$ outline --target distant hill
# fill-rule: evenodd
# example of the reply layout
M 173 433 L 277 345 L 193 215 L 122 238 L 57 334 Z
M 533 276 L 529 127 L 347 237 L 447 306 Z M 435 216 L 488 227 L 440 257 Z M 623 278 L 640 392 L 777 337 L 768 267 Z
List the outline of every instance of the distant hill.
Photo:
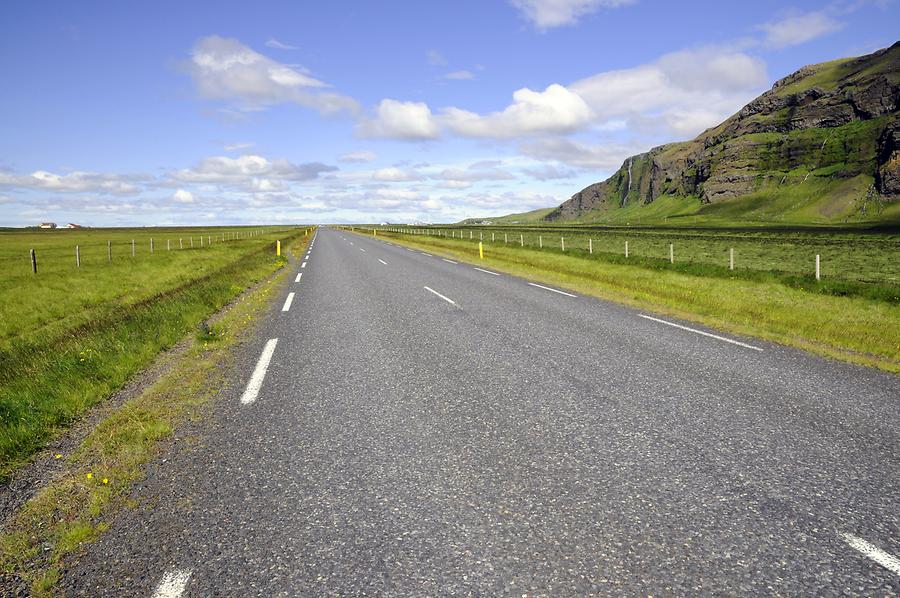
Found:
M 539 222 L 550 213 L 554 211 L 554 207 L 537 209 L 532 211 L 507 215 L 498 217 L 472 218 L 464 220 L 459 224 L 472 225 L 490 222 L 492 224 L 521 224 Z
M 900 42 L 867 56 L 807 66 L 785 78 L 726 121 L 690 141 L 670 143 L 626 159 L 620 169 L 607 180 L 588 186 L 544 216 L 542 221 L 572 221 L 644 224 L 665 222 L 669 224 L 807 224 L 900 223 L 900 129 L 897 122 L 900 99 Z

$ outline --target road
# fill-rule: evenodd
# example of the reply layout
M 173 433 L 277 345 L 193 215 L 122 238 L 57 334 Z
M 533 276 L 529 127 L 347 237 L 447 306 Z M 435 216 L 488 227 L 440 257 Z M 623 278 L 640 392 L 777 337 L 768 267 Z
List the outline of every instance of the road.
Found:
M 508 596 L 627 595 L 890 595 L 900 591 L 900 378 L 753 339 L 741 338 L 497 273 L 352 233 L 323 228 L 241 363 L 240 379 L 216 401 L 212 415 L 153 467 L 136 494 L 141 506 L 120 515 L 111 528 L 61 579 L 68 595 L 113 596 L 484 595 Z

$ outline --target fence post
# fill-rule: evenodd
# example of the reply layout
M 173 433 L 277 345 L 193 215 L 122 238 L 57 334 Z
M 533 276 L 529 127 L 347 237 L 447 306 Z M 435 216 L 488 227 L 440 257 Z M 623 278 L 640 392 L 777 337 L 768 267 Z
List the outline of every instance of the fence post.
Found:
M 670 244 L 670 252 L 669 250 L 670 263 L 674 264 L 674 244 Z
M 190 248 L 193 249 L 194 245 L 193 241 L 193 237 L 191 235 L 190 240 Z
M 592 248 L 592 240 L 593 239 L 589 238 L 589 253 L 591 254 L 593 253 Z
M 204 243 L 202 235 L 200 235 L 200 246 L 201 248 L 204 247 Z
M 183 239 L 181 238 L 179 238 L 179 249 L 183 249 Z
M 211 246 L 211 236 L 208 236 L 208 245 Z
M 170 241 L 168 238 L 166 244 L 167 247 L 167 251 L 170 251 Z
M 504 233 L 504 243 L 508 243 L 508 233 Z
M 524 238 L 523 234 L 520 234 L 520 246 L 524 247 Z
M 539 248 L 543 249 L 542 236 L 542 235 L 539 235 Z
M 132 257 L 135 257 L 135 241 L 136 240 L 132 239 L 131 250 L 132 248 L 131 254 L 132 252 Z
M 565 250 L 564 237 L 561 237 L 561 249 L 564 253 Z
M 479 236 L 479 240 L 482 241 L 483 241 L 483 231 L 480 231 Z
M 816 253 L 815 264 L 815 276 L 817 281 L 821 280 L 820 273 L 820 255 Z
M 626 239 L 625 244 L 625 256 L 627 259 L 629 255 L 629 251 L 628 242 Z
M 76 262 L 76 267 L 80 269 L 80 246 L 76 244 L 75 248 Z
M 37 274 L 37 265 L 36 254 L 34 249 L 30 249 L 30 258 L 31 262 L 32 270 L 34 274 Z
M 150 254 L 152 255 L 154 252 L 154 245 L 153 238 L 150 238 Z
M 470 230 L 470 241 L 473 237 L 473 231 Z
M 108 248 L 107 246 L 108 252 L 108 262 L 112 263 L 111 262 L 111 256 L 112 258 L 111 251 L 111 240 L 108 240 Z
M 734 270 L 734 249 L 730 247 L 729 252 L 729 268 L 730 270 Z
M 491 234 L 491 241 L 493 242 L 495 239 L 495 234 L 493 231 Z

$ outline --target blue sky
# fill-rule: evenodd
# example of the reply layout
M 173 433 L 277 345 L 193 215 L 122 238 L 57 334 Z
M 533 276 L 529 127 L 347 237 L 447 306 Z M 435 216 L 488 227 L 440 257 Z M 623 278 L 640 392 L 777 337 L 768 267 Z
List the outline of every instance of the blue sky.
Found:
M 5 2 L 0 9 L 0 68 L 5 86 L 0 96 L 0 226 L 22 226 L 50 220 L 95 226 L 405 221 L 445 222 L 556 205 L 580 189 L 611 174 L 627 156 L 673 140 L 688 139 L 730 115 L 777 80 L 806 64 L 866 53 L 897 42 L 898 4 L 890 1 L 778 2 L 668 2 L 644 0 L 489 0 L 332 2 Z

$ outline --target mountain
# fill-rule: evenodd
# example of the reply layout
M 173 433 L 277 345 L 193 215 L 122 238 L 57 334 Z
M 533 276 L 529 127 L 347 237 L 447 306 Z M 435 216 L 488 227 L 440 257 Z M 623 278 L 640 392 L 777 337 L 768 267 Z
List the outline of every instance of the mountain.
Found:
M 900 42 L 870 55 L 808 66 L 776 82 L 773 88 L 748 104 L 735 115 L 690 141 L 666 144 L 626 159 L 619 170 L 606 180 L 586 187 L 543 218 L 547 221 L 729 223 L 772 223 L 815 224 L 858 222 L 900 222 L 900 131 L 898 115 L 900 100 Z

